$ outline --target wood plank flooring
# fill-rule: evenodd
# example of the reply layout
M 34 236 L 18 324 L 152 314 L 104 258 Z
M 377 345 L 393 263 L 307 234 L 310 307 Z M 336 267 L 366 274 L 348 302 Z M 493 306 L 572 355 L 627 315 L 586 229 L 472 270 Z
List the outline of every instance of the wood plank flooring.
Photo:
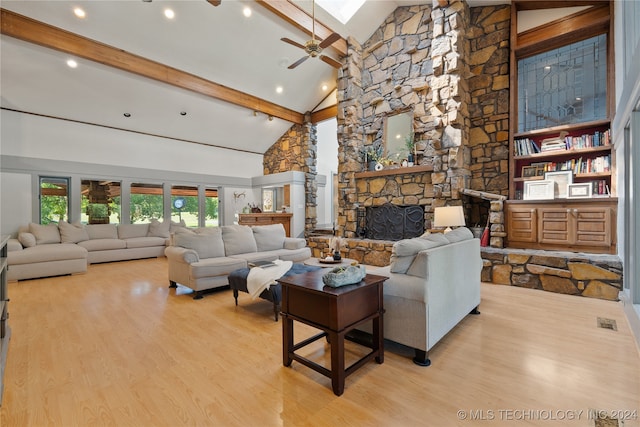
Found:
M 469 316 L 431 351 L 432 366 L 424 369 L 411 363 L 411 350 L 388 343 L 384 364 L 369 363 L 347 378 L 344 395 L 334 396 L 329 379 L 294 361 L 290 369 L 282 366 L 281 322 L 274 322 L 270 303 L 241 294 L 238 308 L 229 290 L 212 293 L 195 302 L 186 288 L 168 289 L 165 258 L 91 265 L 87 274 L 9 283 L 11 339 L 6 370 L 4 398 L 0 410 L 2 426 L 488 426 L 594 426 L 589 409 L 633 411 L 623 425 L 637 427 L 640 408 L 640 357 L 619 303 L 483 283 L 480 316 Z M 321 339 L 302 354 L 328 365 L 328 344 Z M 597 327 L 597 317 L 616 320 L 618 331 Z M 296 323 L 296 341 L 317 331 Z M 353 361 L 364 351 L 353 343 L 347 351 Z

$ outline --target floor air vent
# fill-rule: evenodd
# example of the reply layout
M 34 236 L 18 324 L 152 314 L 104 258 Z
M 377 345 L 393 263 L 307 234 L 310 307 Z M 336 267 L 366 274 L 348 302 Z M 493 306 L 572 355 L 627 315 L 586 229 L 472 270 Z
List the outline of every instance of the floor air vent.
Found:
M 610 329 L 616 331 L 617 331 L 617 325 L 615 320 L 611 319 L 598 317 L 597 320 L 597 324 L 599 328 Z

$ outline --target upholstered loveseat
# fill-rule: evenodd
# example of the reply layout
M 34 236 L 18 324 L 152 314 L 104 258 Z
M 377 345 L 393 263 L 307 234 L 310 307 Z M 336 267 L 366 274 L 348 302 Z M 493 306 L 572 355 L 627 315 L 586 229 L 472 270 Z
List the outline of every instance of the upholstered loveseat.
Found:
M 178 229 L 173 233 L 171 245 L 164 250 L 168 261 L 168 271 L 170 286 L 175 287 L 178 283 L 194 290 L 194 299 L 202 298 L 201 291 L 228 285 L 228 276 L 232 271 L 247 267 L 249 263 L 259 261 L 272 261 L 279 259 L 287 261 L 300 262 L 310 258 L 311 254 L 310 248 L 306 247 L 306 240 L 301 238 L 287 238 L 282 223 L 273 225 L 255 226 L 232 225 L 208 228 L 190 229 Z
M 62 220 L 58 224 L 42 225 L 32 223 L 19 229 L 17 238 L 10 239 L 8 246 L 8 280 L 19 280 L 87 272 L 87 264 L 164 256 L 164 250 L 168 243 L 171 223 L 152 220 L 151 224 L 70 224 Z M 180 224 L 173 223 L 174 228 Z
M 376 269 L 375 273 L 389 277 L 384 284 L 384 338 L 416 349 L 414 363 L 425 366 L 431 364 L 427 353 L 437 343 L 466 316 L 471 313 L 478 313 L 477 309 L 480 303 L 480 287 L 482 263 L 479 240 L 466 228 L 458 228 L 446 234 L 433 233 L 417 238 L 401 240 L 395 243 L 392 250 L 391 265 Z

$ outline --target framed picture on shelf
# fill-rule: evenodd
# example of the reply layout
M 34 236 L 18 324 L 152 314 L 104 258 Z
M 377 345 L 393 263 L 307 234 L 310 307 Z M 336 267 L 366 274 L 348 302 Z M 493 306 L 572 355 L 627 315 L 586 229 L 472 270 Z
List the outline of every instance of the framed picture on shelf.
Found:
M 565 171 L 547 172 L 545 174 L 545 180 L 554 182 L 554 198 L 567 198 L 568 194 L 568 185 L 573 183 L 573 173 L 570 169 Z
M 554 198 L 554 182 L 550 180 L 544 180 L 540 181 L 536 181 L 524 182 L 523 200 L 546 200 Z
M 523 166 L 522 168 L 521 177 L 524 178 L 529 178 L 536 177 L 537 175 L 537 169 L 539 169 L 535 166 Z
M 592 196 L 592 185 L 589 181 L 588 183 L 576 183 L 568 184 L 568 198 L 588 198 Z

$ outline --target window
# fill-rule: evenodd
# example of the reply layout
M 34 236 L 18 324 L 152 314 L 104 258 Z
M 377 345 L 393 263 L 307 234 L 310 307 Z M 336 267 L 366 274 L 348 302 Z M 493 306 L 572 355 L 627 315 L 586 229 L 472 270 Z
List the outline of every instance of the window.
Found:
M 159 219 L 164 218 L 163 199 L 163 186 L 160 184 L 155 184 L 131 183 L 130 206 L 130 220 L 132 224 L 137 223 L 148 223 L 152 218 Z
M 205 227 L 214 227 L 219 225 L 219 206 L 218 193 L 217 189 L 213 189 L 207 188 L 205 191 Z
M 527 132 L 533 130 L 567 124 L 571 124 L 606 119 L 607 109 L 607 38 L 605 34 L 574 43 L 536 55 L 518 60 L 518 132 Z
M 40 190 L 40 224 L 56 223 L 62 220 L 68 221 L 69 205 L 69 178 L 45 177 L 40 177 L 40 182 L 39 186 Z
M 81 180 L 81 222 L 89 224 L 119 224 L 121 221 L 121 186 L 119 182 L 104 180 Z
M 199 219 L 198 187 L 190 186 L 173 186 L 171 190 L 171 220 L 175 222 L 185 221 L 186 226 L 191 227 L 199 227 Z

